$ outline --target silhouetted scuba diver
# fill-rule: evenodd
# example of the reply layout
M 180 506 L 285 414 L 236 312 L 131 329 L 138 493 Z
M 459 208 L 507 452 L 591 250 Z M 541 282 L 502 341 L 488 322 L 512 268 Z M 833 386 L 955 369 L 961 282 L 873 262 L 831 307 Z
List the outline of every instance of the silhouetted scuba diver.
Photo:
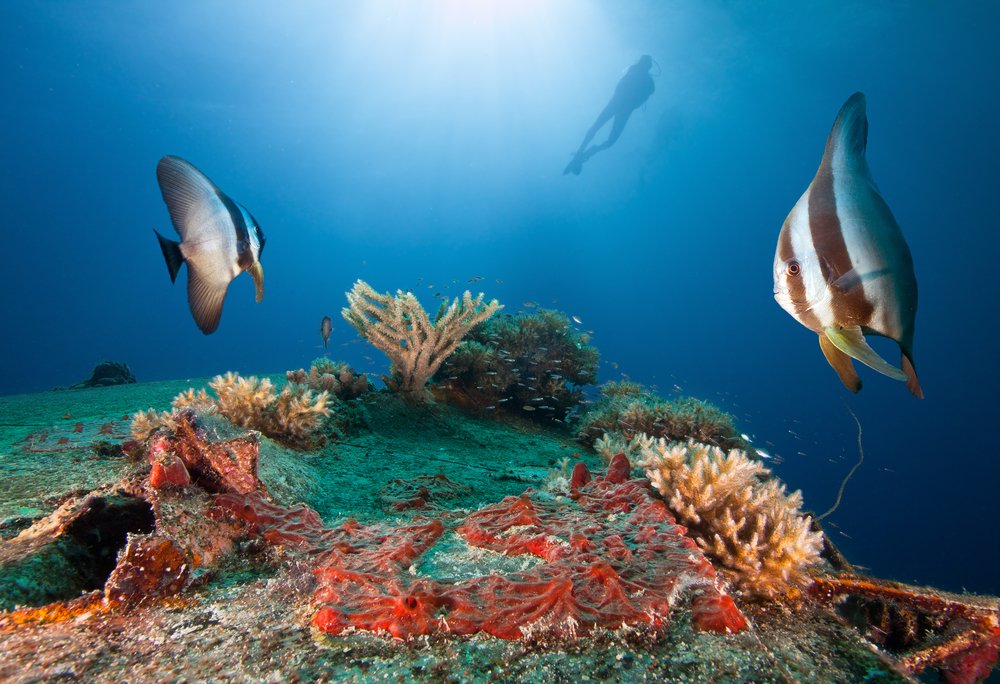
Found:
M 585 162 L 596 153 L 612 146 L 622 133 L 632 112 L 646 102 L 655 89 L 652 76 L 648 73 L 652 66 L 653 60 L 649 55 L 643 55 L 635 64 L 630 67 L 618 84 L 611 99 L 587 133 L 579 149 L 564 171 L 564 175 L 570 173 L 579 175 Z M 599 129 L 613 117 L 614 122 L 607 140 L 600 144 L 587 147 Z

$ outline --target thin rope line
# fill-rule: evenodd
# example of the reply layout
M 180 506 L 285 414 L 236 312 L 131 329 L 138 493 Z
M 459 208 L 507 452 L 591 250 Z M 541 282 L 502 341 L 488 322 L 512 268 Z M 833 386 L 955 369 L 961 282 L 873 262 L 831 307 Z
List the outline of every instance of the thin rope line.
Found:
M 835 503 L 831 509 L 816 518 L 817 522 L 834 512 L 840 504 L 845 487 L 848 481 L 854 473 L 863 463 L 864 456 L 861 438 L 862 434 L 862 428 L 859 420 L 842 396 L 841 399 L 849 413 L 856 422 L 858 426 L 858 442 L 860 458 L 845 478 L 840 487 Z

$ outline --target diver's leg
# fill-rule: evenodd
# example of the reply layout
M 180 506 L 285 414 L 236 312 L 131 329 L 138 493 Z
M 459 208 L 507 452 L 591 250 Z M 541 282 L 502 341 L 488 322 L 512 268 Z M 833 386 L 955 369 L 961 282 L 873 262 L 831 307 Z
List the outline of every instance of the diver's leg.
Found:
M 602 149 L 607 149 L 613 145 L 621 135 L 632 112 L 619 113 L 616 117 L 608 138 L 602 145 Z
M 600 128 L 616 114 L 610 102 L 599 115 L 592 127 L 588 130 L 582 143 L 577 152 L 577 155 L 581 153 L 593 139 Z
M 608 138 L 602 143 L 598 145 L 593 145 L 581 154 L 578 153 L 577 157 L 581 165 L 592 157 L 593 155 L 610 147 L 617 141 L 624 129 L 631 112 L 615 115 L 615 120 Z

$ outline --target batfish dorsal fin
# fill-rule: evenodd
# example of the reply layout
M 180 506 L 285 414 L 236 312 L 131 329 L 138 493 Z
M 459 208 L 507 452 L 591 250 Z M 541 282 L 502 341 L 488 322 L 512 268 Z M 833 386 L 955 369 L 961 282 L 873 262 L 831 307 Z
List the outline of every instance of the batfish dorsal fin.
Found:
M 157 177 L 163 198 L 168 208 L 173 226 L 183 240 L 187 238 L 188 218 L 207 203 L 225 207 L 221 199 L 222 193 L 208 178 L 189 162 L 173 155 L 163 156 L 157 166 Z
M 823 161 L 831 166 L 836 174 L 838 170 L 861 175 L 874 182 L 866 160 L 866 150 L 868 130 L 868 122 L 866 114 L 866 99 L 863 93 L 857 92 L 849 98 L 840 111 L 828 138 Z
M 189 268 L 188 273 L 188 301 L 194 320 L 201 331 L 206 335 L 212 334 L 219 326 L 224 301 L 230 280 L 213 280 L 203 277 L 199 269 Z

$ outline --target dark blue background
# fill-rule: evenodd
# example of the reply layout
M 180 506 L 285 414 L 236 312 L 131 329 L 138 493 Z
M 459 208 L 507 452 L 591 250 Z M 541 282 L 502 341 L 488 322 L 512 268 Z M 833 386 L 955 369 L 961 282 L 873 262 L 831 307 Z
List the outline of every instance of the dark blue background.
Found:
M 366 370 L 382 370 L 382 355 L 370 366 L 339 313 L 352 282 L 361 277 L 382 291 L 415 286 L 428 307 L 441 284 L 483 275 L 475 286 L 515 310 L 528 298 L 581 317 L 603 355 L 602 380 L 630 378 L 719 402 L 740 419 L 740 427 L 787 459 L 776 470 L 817 511 L 827 510 L 856 455 L 856 426 L 840 402 L 845 396 L 863 423 L 866 461 L 847 488 L 831 532 L 849 558 L 883 577 L 998 594 L 997 322 L 999 6 L 995 3 L 811 2 L 454 2 L 279 3 L 263 2 L 5 2 L 0 8 L 0 90 L 2 239 L 0 393 L 36 392 L 82 380 L 101 359 L 126 360 L 141 381 L 302 368 L 318 355 L 320 317 L 334 318 L 331 353 Z M 868 96 L 870 166 L 910 245 L 920 289 L 914 356 L 927 399 L 919 402 L 901 384 L 861 367 L 865 390 L 851 397 L 822 356 L 815 337 L 778 307 L 772 298 L 771 265 L 780 224 L 815 174 L 829 130 L 842 103 L 858 89 Z M 184 156 L 257 217 L 265 232 L 265 300 L 256 306 L 249 276 L 232 282 L 218 333 L 203 337 L 187 310 L 184 273 L 172 287 L 152 229 L 173 235 L 155 178 L 156 161 L 165 154 Z M 656 93 L 613 148 L 592 158 L 578 178 L 560 173 L 627 66 L 646 52 L 662 66 Z M 876 350 L 898 363 L 895 344 L 876 339 Z

